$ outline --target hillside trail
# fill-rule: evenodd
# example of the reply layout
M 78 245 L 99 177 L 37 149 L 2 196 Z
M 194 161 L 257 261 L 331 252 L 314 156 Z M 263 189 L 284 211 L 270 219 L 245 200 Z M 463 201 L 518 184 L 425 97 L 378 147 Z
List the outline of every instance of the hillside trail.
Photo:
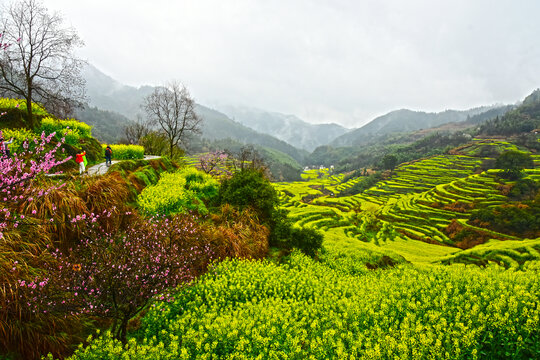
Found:
M 86 176 L 95 176 L 104 175 L 108 170 L 110 166 L 107 166 L 105 162 L 90 166 L 87 170 Z M 160 156 L 152 155 L 145 155 L 143 159 L 146 160 L 150 160 L 160 158 Z M 125 160 L 115 160 L 111 161 L 111 166 L 116 163 L 120 162 Z

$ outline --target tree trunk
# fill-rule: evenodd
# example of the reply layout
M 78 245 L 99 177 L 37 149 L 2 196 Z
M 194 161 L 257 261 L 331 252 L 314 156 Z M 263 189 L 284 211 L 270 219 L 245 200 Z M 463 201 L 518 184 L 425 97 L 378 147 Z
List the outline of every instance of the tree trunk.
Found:
M 120 340 L 124 345 L 127 341 L 127 327 L 129 319 L 129 317 L 128 316 L 124 316 L 121 321 L 121 322 L 118 327 L 115 336 L 118 340 Z
M 28 116 L 27 123 L 29 130 L 34 130 L 34 126 L 32 106 L 32 98 L 30 92 L 26 98 L 27 114 Z

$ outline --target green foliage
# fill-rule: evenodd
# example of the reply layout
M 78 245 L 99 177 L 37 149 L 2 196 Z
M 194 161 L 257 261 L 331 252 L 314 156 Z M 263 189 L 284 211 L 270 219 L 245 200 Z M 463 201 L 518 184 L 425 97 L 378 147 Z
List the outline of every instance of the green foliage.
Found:
M 276 192 L 272 185 L 261 170 L 246 168 L 237 172 L 231 178 L 223 180 L 219 192 L 219 200 L 221 204 L 230 204 L 238 207 L 242 209 L 250 207 L 255 211 L 261 221 L 267 223 L 272 220 L 276 207 L 280 203 Z
M 0 109 L 3 111 L 7 111 L 15 109 L 19 109 L 21 111 L 27 112 L 27 107 L 26 100 L 9 98 L 0 98 Z M 48 114 L 44 108 L 40 104 L 32 103 L 32 111 L 34 115 L 48 116 Z
M 540 128 L 540 101 L 538 101 L 538 90 L 524 100 L 523 104 L 513 110 L 509 111 L 501 117 L 497 117 L 490 121 L 488 121 L 480 127 L 479 132 L 480 134 L 491 135 L 511 135 L 523 133 L 527 133 L 535 129 Z
M 110 146 L 112 150 L 112 159 L 119 160 L 144 159 L 145 148 L 140 145 L 136 145 L 112 144 Z M 102 143 L 103 156 L 107 145 Z
M 537 194 L 540 187 L 540 183 L 529 178 L 521 178 L 513 185 L 508 195 L 509 198 L 513 200 L 529 200 L 534 199 Z
M 287 212 L 281 208 L 273 214 L 272 225 L 272 231 L 269 238 L 270 245 L 282 249 L 288 249 L 297 248 L 305 254 L 313 258 L 321 247 L 324 238 L 323 233 L 314 228 L 306 227 L 302 227 L 294 224 L 291 220 L 287 218 Z
M 292 223 L 288 220 L 285 211 L 276 209 L 279 203 L 277 192 L 261 170 L 248 168 L 235 173 L 231 178 L 223 180 L 220 190 L 219 197 L 221 204 L 228 204 L 239 207 L 241 209 L 250 208 L 254 210 L 261 222 L 269 225 L 271 229 L 270 240 L 270 245 L 288 249 L 295 247 L 300 249 L 308 255 L 314 256 L 316 251 L 321 247 L 323 235 L 314 229 L 302 228 L 294 227 Z
M 533 168 L 534 166 L 533 160 L 530 154 L 519 151 L 514 150 L 510 150 L 502 153 L 496 160 L 496 168 L 504 170 L 504 175 L 508 178 L 515 179 L 519 178 L 522 170 L 526 168 Z
M 404 266 L 349 275 L 345 272 L 325 266 L 297 253 L 292 253 L 289 264 L 282 266 L 267 262 L 229 260 L 217 265 L 213 271 L 192 286 L 179 292 L 172 303 L 157 302 L 141 320 L 141 327 L 124 347 L 107 334 L 90 340 L 87 347 L 81 346 L 71 359 L 236 359 L 353 359 L 506 359 L 537 359 L 540 349 L 538 294 L 540 290 L 536 271 L 516 272 L 493 266 L 486 268 L 436 265 L 423 268 Z
M 382 159 L 382 165 L 384 169 L 393 170 L 398 163 L 398 159 L 397 156 L 390 154 L 386 154 Z
M 209 213 L 204 202 L 209 202 L 217 197 L 219 185 L 215 179 L 208 175 L 191 167 L 188 167 L 174 173 L 164 173 L 156 185 L 147 187 L 142 191 L 137 200 L 139 206 L 146 214 L 157 214 L 168 215 L 176 213 L 182 213 L 190 210 L 205 214 Z
M 361 193 L 375 185 L 378 181 L 382 179 L 382 176 L 380 172 L 377 172 L 370 175 L 363 177 L 360 181 L 355 183 L 350 187 L 347 188 L 340 192 L 340 196 L 349 196 Z
M 292 227 L 290 234 L 290 243 L 293 247 L 298 249 L 308 256 L 315 256 L 317 251 L 321 248 L 323 240 L 323 234 L 319 231 L 313 228 L 305 227 Z
M 502 205 L 473 211 L 470 218 L 471 222 L 484 226 L 499 232 L 506 233 L 534 238 L 540 236 L 540 201 L 523 203 Z

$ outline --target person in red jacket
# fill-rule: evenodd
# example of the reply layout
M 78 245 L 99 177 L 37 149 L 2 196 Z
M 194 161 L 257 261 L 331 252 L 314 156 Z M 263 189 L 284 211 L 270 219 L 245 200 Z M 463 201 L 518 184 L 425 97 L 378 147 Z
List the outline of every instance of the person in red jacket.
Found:
M 84 150 L 83 152 L 76 154 L 76 158 L 75 160 L 79 165 L 79 170 L 80 174 L 83 174 L 85 171 L 84 157 L 86 154 L 86 152 Z

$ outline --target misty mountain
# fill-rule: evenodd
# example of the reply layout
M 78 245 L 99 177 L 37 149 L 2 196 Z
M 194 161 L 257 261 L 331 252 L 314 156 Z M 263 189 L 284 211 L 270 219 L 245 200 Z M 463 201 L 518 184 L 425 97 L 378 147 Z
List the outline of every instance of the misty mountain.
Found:
M 290 156 L 297 161 L 301 163 L 307 154 L 307 151 L 298 149 L 286 142 L 278 139 L 270 135 L 261 133 L 232 120 L 224 114 L 220 112 L 201 105 L 197 104 L 195 111 L 204 119 L 202 129 L 203 137 L 212 140 L 226 139 L 230 138 L 245 144 L 254 144 L 278 150 Z
M 95 131 L 99 138 L 104 141 L 117 140 L 123 136 L 123 126 L 125 126 L 141 112 L 140 107 L 145 97 L 152 93 L 155 87 L 149 86 L 135 87 L 124 85 L 104 74 L 93 66 L 89 64 L 83 72 L 87 83 L 87 91 L 89 106 L 78 113 L 78 118 L 96 127 Z M 202 137 L 213 140 L 230 138 L 245 144 L 259 145 L 278 150 L 290 156 L 297 161 L 301 162 L 307 153 L 305 150 L 300 150 L 291 145 L 268 134 L 263 134 L 232 120 L 224 114 L 199 104 L 197 104 L 195 111 L 203 119 L 202 132 Z M 107 127 L 107 119 L 111 120 L 108 133 L 103 127 Z M 125 121 L 125 125 L 121 125 L 122 121 Z
M 116 112 L 131 120 L 135 119 L 137 114 L 141 112 L 140 106 L 144 98 L 153 92 L 154 87 L 150 86 L 142 86 L 138 88 L 122 84 L 102 72 L 90 64 L 83 69 L 83 76 L 86 81 L 86 93 L 88 98 L 88 102 L 91 107 L 96 107 L 100 109 Z
M 132 121 L 123 115 L 117 112 L 99 109 L 99 108 L 86 105 L 84 107 L 75 111 L 75 118 L 84 122 L 92 126 L 92 133 L 95 138 L 104 143 L 118 143 L 124 136 L 124 128 Z
M 437 113 L 430 113 L 405 109 L 397 110 L 376 118 L 362 127 L 349 132 L 335 139 L 331 144 L 333 146 L 361 146 L 377 140 L 378 137 L 390 134 L 410 132 L 418 130 L 432 128 L 448 123 L 457 123 L 464 122 L 473 117 L 481 118 L 483 117 L 477 116 L 496 108 L 502 108 L 505 106 L 485 106 L 462 111 L 452 110 L 448 110 Z M 508 111 L 504 109 L 501 111 Z
M 296 147 L 312 152 L 316 147 L 327 144 L 339 136 L 344 134 L 350 130 L 336 124 L 311 124 L 304 121 L 294 115 L 288 115 L 275 112 L 268 112 L 263 110 L 245 107 L 233 106 L 220 106 L 218 109 L 236 121 L 259 132 L 271 135 Z

